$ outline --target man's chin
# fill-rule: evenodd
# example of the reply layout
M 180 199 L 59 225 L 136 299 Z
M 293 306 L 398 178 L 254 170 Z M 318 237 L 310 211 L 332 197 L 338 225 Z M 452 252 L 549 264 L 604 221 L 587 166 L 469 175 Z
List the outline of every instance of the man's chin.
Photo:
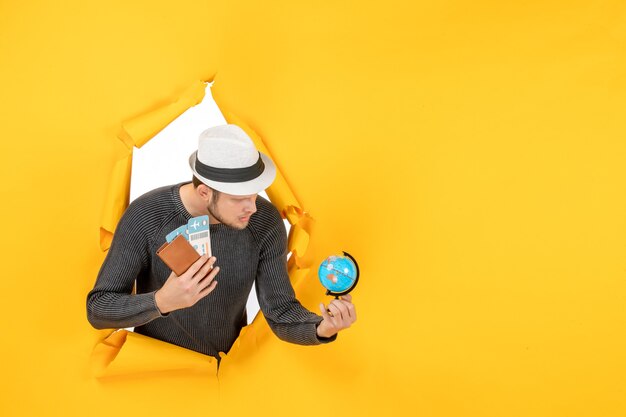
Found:
M 243 230 L 244 229 L 248 226 L 249 222 L 250 221 L 241 222 L 243 221 L 238 221 L 234 223 L 228 223 L 227 225 L 232 228 L 239 230 Z

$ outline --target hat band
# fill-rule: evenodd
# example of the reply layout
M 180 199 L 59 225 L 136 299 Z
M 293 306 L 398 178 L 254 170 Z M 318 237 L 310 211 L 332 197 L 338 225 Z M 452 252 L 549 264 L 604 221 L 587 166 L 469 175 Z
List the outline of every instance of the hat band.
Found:
M 207 179 L 213 181 L 227 183 L 236 183 L 249 181 L 259 177 L 263 172 L 265 167 L 259 152 L 259 157 L 256 163 L 252 166 L 241 168 L 216 168 L 204 164 L 196 158 L 195 167 L 198 174 Z

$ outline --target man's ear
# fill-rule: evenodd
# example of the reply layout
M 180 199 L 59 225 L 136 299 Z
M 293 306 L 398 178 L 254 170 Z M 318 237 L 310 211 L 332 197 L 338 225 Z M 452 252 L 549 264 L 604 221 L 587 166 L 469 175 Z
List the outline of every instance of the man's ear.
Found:
M 207 186 L 203 184 L 200 184 L 195 190 L 196 194 L 204 201 L 208 203 L 209 202 L 212 195 L 212 190 Z

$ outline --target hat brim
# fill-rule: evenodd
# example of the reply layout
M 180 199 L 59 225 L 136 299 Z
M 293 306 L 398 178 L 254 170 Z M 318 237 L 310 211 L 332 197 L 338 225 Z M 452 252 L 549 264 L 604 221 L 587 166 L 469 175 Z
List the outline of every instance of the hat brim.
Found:
M 229 183 L 213 181 L 206 178 L 197 173 L 195 167 L 197 156 L 197 150 L 189 158 L 190 167 L 194 175 L 202 182 L 208 186 L 216 190 L 227 194 L 236 195 L 248 195 L 257 194 L 270 186 L 273 182 L 276 176 L 276 169 L 272 160 L 263 153 L 259 152 L 265 167 L 262 174 L 250 181 L 234 183 Z

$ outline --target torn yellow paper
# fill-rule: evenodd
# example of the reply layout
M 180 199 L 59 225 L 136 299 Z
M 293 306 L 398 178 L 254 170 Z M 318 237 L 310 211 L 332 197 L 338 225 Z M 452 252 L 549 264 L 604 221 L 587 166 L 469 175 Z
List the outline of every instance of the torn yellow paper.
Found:
M 121 330 L 114 333 L 97 345 L 92 354 L 92 370 L 98 377 L 107 377 L 123 375 L 139 375 L 154 372 L 167 372 L 175 370 L 187 369 L 192 366 L 183 361 L 184 366 L 177 362 L 181 357 L 186 360 L 197 356 L 184 355 L 184 349 L 137 334 Z M 297 206 L 289 205 L 283 209 L 294 223 L 288 238 L 288 250 L 293 252 L 288 268 L 290 279 L 295 286 L 307 275 L 309 269 L 304 267 L 303 257 L 309 245 L 309 234 L 312 230 L 314 221 Z M 220 353 L 226 363 L 232 363 L 252 354 L 258 347 L 257 342 L 270 334 L 268 325 L 259 315 L 250 325 L 244 328 L 228 354 Z M 127 197 L 130 174 L 118 167 L 114 177 L 120 187 L 112 189 L 113 201 L 117 203 L 109 213 L 119 213 L 117 221 L 123 212 L 121 205 L 122 201 L 119 197 L 124 192 Z M 273 196 L 280 201 L 296 202 L 284 179 L 279 187 L 274 189 Z M 248 128 L 248 132 L 254 137 L 257 145 L 264 153 L 269 153 L 258 136 Z M 160 354 L 167 358 L 164 365 L 154 366 Z M 152 120 L 162 120 L 158 118 L 167 113 L 157 110 Z M 279 168 L 277 167 L 277 177 L 283 178 Z M 149 119 L 143 118 L 141 122 L 134 125 L 145 123 Z M 141 356 L 141 360 L 137 360 L 137 356 Z M 191 369 L 197 369 L 195 364 Z M 115 166 L 124 167 L 120 164 Z
M 122 128 L 119 135 L 120 139 L 126 143 L 132 143 L 135 147 L 140 148 L 148 141 L 179 116 L 191 107 L 200 103 L 205 96 L 206 82 L 199 81 L 192 84 L 176 101 L 126 121 L 122 124 Z
M 102 211 L 100 233 L 100 249 L 107 250 L 110 246 L 112 239 L 113 233 L 118 222 L 129 203 L 130 182 L 130 178 L 132 166 L 132 151 L 128 150 L 122 158 L 116 161 L 110 174 L 108 187 L 106 191 L 105 203 Z
M 183 372 L 206 374 L 209 378 L 217 376 L 217 363 L 216 359 L 202 354 L 132 332 L 124 330 L 119 330 L 96 346 L 92 358 L 92 368 L 97 371 L 97 377 L 139 376 L 143 374 L 152 374 L 174 372 L 178 373 Z
M 288 249 L 293 252 L 293 256 L 303 257 L 306 252 L 309 242 L 309 235 L 307 231 L 302 227 L 298 224 L 291 226 L 288 243 Z
M 126 330 L 118 330 L 120 331 L 115 331 L 98 343 L 95 346 L 92 353 L 90 363 L 91 371 L 94 377 L 99 377 L 104 375 L 108 366 L 115 358 L 124 344 L 128 333 Z
M 299 220 L 302 216 L 303 214 L 302 210 L 298 207 L 292 205 L 288 205 L 283 211 L 283 216 L 287 219 L 291 226 L 295 225 Z
M 311 268 L 302 267 L 297 265 L 296 259 L 292 256 L 288 263 L 288 270 L 289 276 L 293 286 L 297 288 L 307 276 Z
M 187 88 L 176 101 L 134 118 L 123 122 L 122 128 L 118 134 L 118 138 L 128 149 L 127 155 L 117 162 L 114 166 L 102 216 L 102 224 L 100 232 L 100 245 L 103 251 L 109 248 L 112 238 L 112 234 L 125 209 L 128 205 L 133 146 L 139 148 L 143 145 L 189 108 L 201 102 L 205 94 L 206 82 L 198 81 Z

